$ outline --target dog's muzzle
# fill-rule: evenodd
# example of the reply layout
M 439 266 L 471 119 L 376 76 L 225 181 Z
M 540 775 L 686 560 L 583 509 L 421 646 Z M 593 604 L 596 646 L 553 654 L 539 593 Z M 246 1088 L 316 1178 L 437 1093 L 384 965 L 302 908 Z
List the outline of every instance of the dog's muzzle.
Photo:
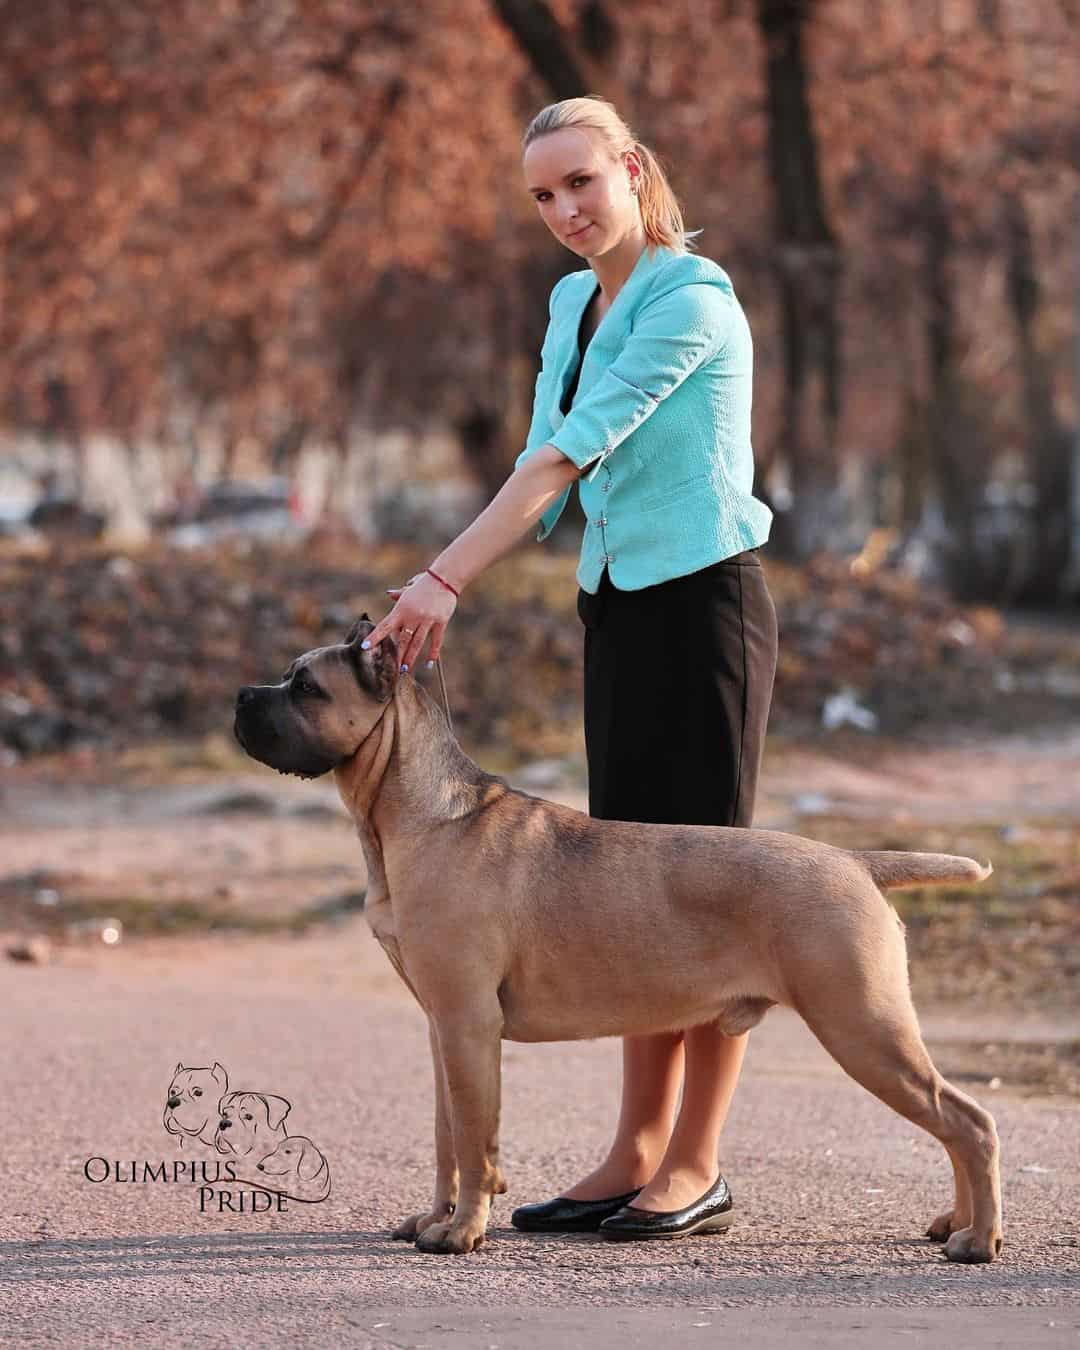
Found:
M 289 741 L 274 724 L 273 717 L 265 712 L 265 697 L 263 691 L 253 686 L 242 686 L 237 693 L 233 728 L 235 738 L 247 754 L 282 774 L 308 779 L 317 778 L 333 769 L 339 761 L 312 755 Z M 297 759 L 309 761 L 300 765 L 296 764 Z

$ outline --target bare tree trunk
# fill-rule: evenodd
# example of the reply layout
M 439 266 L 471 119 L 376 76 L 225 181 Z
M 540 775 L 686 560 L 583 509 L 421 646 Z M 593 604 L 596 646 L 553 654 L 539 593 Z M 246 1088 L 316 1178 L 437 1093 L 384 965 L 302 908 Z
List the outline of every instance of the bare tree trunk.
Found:
M 924 521 L 931 530 L 939 518 L 948 532 L 943 551 L 946 572 L 953 592 L 963 599 L 974 600 L 995 594 L 1008 575 L 1008 559 L 1001 554 L 988 558 L 979 557 L 978 511 L 992 461 L 989 420 L 979 412 L 979 400 L 961 379 L 956 368 L 956 321 L 949 270 L 954 241 L 947 206 L 940 187 L 940 169 L 934 157 L 928 156 L 922 207 L 925 240 L 924 263 L 930 395 L 927 413 L 927 439 L 932 468 L 928 497 L 924 505 Z
M 1035 508 L 1030 525 L 1026 567 L 1018 581 L 1016 598 L 1037 604 L 1057 600 L 1070 554 L 1071 444 L 1067 433 L 1054 412 L 1051 376 L 1045 355 L 1038 350 L 1033 331 L 1041 299 L 1041 289 L 1035 267 L 1029 222 L 1021 199 L 1010 193 L 1003 202 L 1008 254 L 1007 293 L 1016 324 L 1023 380 L 1030 472 L 1035 489 Z
M 1070 488 L 1070 562 L 1065 588 L 1066 595 L 1080 600 L 1080 194 L 1076 204 L 1075 262 L 1074 303 L 1074 370 L 1073 375 L 1074 405 L 1074 416 L 1071 483 Z
M 835 445 L 841 402 L 840 344 L 837 311 L 837 288 L 841 270 L 840 252 L 826 218 L 818 170 L 818 151 L 808 99 L 803 34 L 810 6 L 805 0 L 758 0 L 757 18 L 765 46 L 770 170 L 773 187 L 777 272 L 781 291 L 785 376 L 781 455 L 788 462 L 793 499 L 790 511 L 775 522 L 773 538 L 779 550 L 803 557 L 824 545 L 833 531 L 837 480 Z M 814 374 L 820 379 L 819 419 L 813 426 L 806 402 Z
M 602 75 L 605 93 L 626 116 L 626 109 L 619 90 L 613 89 L 609 71 L 602 68 L 609 62 L 618 38 L 618 29 L 611 14 L 618 11 L 598 0 L 590 0 L 580 13 L 578 39 L 572 43 L 544 0 L 492 0 L 494 12 L 511 34 L 536 75 L 545 84 L 554 101 L 583 96 L 589 89 L 598 88 L 597 76 Z

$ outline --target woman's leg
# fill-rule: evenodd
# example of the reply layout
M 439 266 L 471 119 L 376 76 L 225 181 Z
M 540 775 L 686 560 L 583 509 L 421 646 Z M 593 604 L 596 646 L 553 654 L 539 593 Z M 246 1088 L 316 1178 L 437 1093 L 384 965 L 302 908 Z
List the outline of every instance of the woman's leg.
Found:
M 708 625 L 710 639 L 701 650 L 688 649 L 686 660 L 709 678 L 707 695 L 691 682 L 687 684 L 697 736 L 687 737 L 676 774 L 664 794 L 677 821 L 750 827 L 771 699 L 777 654 L 776 612 L 759 565 L 732 565 L 711 569 L 712 577 L 683 613 L 683 625 L 689 633 L 694 618 Z M 719 1137 L 733 1097 L 747 1047 L 748 1033 L 730 1038 L 708 1023 L 685 1031 L 685 1084 L 682 1103 L 667 1150 L 652 1179 L 633 1202 L 635 1207 L 663 1212 L 681 1209 L 697 1200 L 717 1179 Z M 731 746 L 730 761 L 716 755 L 716 746 Z M 704 652 L 708 660 L 695 662 Z
M 632 1202 L 635 1208 L 667 1212 L 684 1208 L 694 1202 L 715 1183 L 719 1173 L 719 1138 L 735 1091 L 748 1040 L 749 1032 L 731 1038 L 711 1024 L 690 1028 L 684 1033 L 685 1053 L 685 1085 L 682 1103 L 666 1152 L 644 1190 Z
M 637 1207 L 669 1212 L 693 1203 L 717 1178 L 719 1136 L 728 1113 L 746 1051 L 748 1034 L 730 1038 L 707 1024 L 679 1033 L 624 1038 L 622 1104 L 615 1138 L 602 1165 L 562 1194 L 574 1199 L 601 1199 L 645 1186 L 633 1203 Z M 605 771 L 616 769 L 614 750 L 628 743 L 612 742 L 614 645 L 596 641 L 597 632 L 586 633 L 586 733 L 590 748 L 590 814 L 641 820 L 667 819 L 682 823 L 750 825 L 775 669 L 777 640 L 775 611 L 759 568 L 727 573 L 728 595 L 717 596 L 719 626 L 738 633 L 737 642 L 719 641 L 720 661 L 710 711 L 720 721 L 704 739 L 697 718 L 692 744 L 708 746 L 709 769 L 687 773 L 677 764 L 679 790 L 692 794 L 680 803 L 669 786 L 660 796 L 671 814 L 658 817 L 651 801 L 620 803 L 622 810 L 597 811 L 593 805 L 594 765 Z M 654 594 L 665 593 L 662 607 L 645 626 L 652 632 L 663 619 L 672 625 L 671 644 L 685 639 L 708 608 L 690 597 L 692 612 L 681 617 L 669 600 L 672 587 L 657 587 Z M 639 773 L 619 773 L 616 780 L 626 784 L 653 782 L 668 746 L 648 747 L 640 735 L 633 740 L 645 757 Z M 716 768 L 715 746 L 738 740 L 740 752 L 732 781 L 717 790 L 709 778 Z M 578 607 L 588 630 L 601 625 L 594 617 L 583 598 Z M 641 625 L 634 614 L 627 653 L 631 658 Z M 686 1084 L 676 1123 L 674 1114 L 685 1069 Z M 589 675 L 594 669 L 593 686 L 604 693 L 591 695 Z M 697 654 L 688 650 L 683 660 L 695 660 Z M 606 600 L 611 587 L 602 585 Z
M 623 1074 L 621 1107 L 615 1137 L 603 1162 L 594 1171 L 563 1193 L 568 1199 L 597 1200 L 620 1195 L 645 1185 L 654 1174 L 668 1147 L 683 1076 L 683 1032 L 623 1037 Z

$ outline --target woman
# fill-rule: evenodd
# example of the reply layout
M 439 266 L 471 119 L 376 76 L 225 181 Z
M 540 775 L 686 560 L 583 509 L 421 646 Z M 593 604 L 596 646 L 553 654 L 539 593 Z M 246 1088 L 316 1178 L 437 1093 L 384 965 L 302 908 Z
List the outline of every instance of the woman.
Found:
M 750 432 L 752 347 L 748 325 L 726 275 L 714 262 L 690 254 L 678 204 L 660 166 L 604 99 L 577 98 L 550 105 L 533 118 L 522 143 L 525 179 L 548 229 L 589 267 L 565 276 L 554 286 L 528 441 L 508 481 L 485 511 L 425 571 L 391 593 L 401 598 L 368 638 L 372 645 L 392 633 L 408 670 L 431 637 L 430 663 L 436 659 L 460 590 L 540 520 L 540 540 L 553 528 L 576 480 L 587 520 L 578 570 L 578 611 L 585 628 L 585 721 L 590 813 L 597 818 L 666 823 L 750 826 L 776 662 L 776 615 L 755 550 L 767 539 L 772 515 L 751 493 L 753 466 Z M 747 1035 L 728 1037 L 706 1024 L 679 1033 L 624 1037 L 621 1111 L 614 1139 L 602 1164 L 554 1199 L 515 1209 L 511 1222 L 528 1231 L 598 1231 L 616 1238 L 680 1237 L 732 1210 L 731 1195 L 717 1164 L 718 1142 L 745 1052 Z

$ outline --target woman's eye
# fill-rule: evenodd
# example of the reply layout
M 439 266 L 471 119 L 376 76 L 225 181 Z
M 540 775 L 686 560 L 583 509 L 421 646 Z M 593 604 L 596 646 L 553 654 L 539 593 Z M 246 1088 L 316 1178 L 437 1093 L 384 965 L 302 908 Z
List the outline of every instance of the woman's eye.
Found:
M 588 176 L 580 176 L 572 180 L 571 186 L 574 186 L 579 183 L 586 183 L 590 180 Z M 538 203 L 545 201 L 551 195 L 545 192 L 537 195 L 536 199 Z

